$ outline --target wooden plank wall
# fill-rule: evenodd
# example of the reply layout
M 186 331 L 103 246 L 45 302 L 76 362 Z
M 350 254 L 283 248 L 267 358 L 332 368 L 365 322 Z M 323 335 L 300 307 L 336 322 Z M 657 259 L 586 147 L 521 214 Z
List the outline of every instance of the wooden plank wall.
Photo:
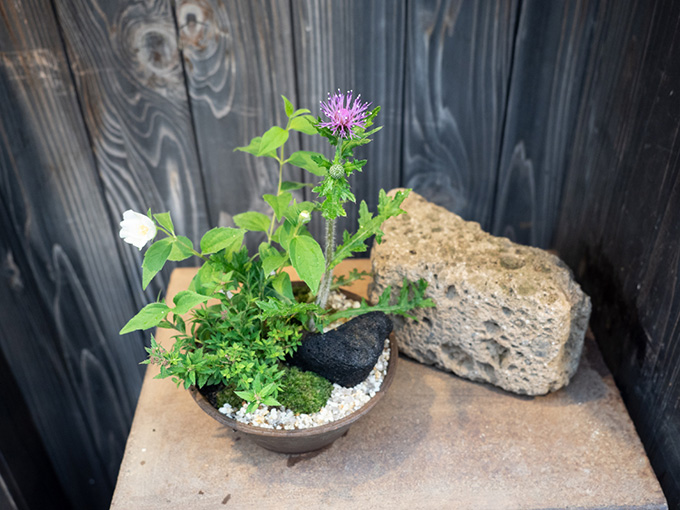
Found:
M 550 246 L 559 209 L 563 177 L 567 163 L 570 137 L 572 133 L 586 67 L 597 6 L 597 2 L 588 1 L 548 2 L 537 0 L 525 0 L 520 16 L 506 119 L 499 166 L 493 225 L 491 229 L 494 234 L 509 237 L 520 243 L 544 247 Z
M 422 1 L 408 3 L 407 30 L 407 62 L 404 123 L 404 184 L 441 205 L 468 219 L 477 221 L 488 231 L 492 221 L 498 164 L 511 72 L 519 2 L 499 0 L 486 2 Z
M 636 418 L 666 490 L 680 498 L 676 474 L 680 456 L 677 440 L 678 385 L 677 288 L 677 252 L 677 92 L 677 43 L 674 33 L 680 13 L 670 0 L 642 2 L 507 0 L 174 0 L 0 0 L 0 268 L 0 356 L 13 370 L 0 374 L 2 388 L 18 387 L 23 409 L 17 416 L 34 424 L 21 430 L 20 420 L 7 421 L 0 444 L 0 497 L 21 509 L 31 507 L 31 480 L 16 476 L 29 471 L 41 474 L 55 501 L 68 501 L 73 508 L 107 508 L 141 382 L 144 335 L 117 336 L 118 328 L 144 303 L 156 298 L 168 271 L 145 294 L 139 290 L 141 253 L 118 240 L 118 223 L 124 209 L 171 211 L 178 230 L 196 241 L 208 226 L 231 225 L 233 215 L 249 209 L 266 210 L 261 195 L 274 187 L 277 168 L 233 149 L 284 119 L 281 94 L 314 112 L 330 91 L 352 89 L 383 109 L 379 122 L 385 127 L 362 152 L 370 162 L 353 181 L 356 196 L 374 208 L 378 189 L 406 185 L 497 234 L 546 248 L 556 243 L 602 307 L 597 334 Z M 638 310 L 639 335 L 607 328 L 619 316 L 634 317 L 629 310 Z M 300 134 L 291 138 L 290 149 L 328 150 L 320 143 Z M 293 181 L 310 178 L 292 167 L 285 176 Z M 354 226 L 357 209 L 351 209 L 341 228 Z M 629 268 L 625 279 L 614 269 Z
M 671 507 L 680 508 L 680 103 L 680 4 L 674 1 L 640 2 L 603 2 L 598 7 L 581 100 L 578 108 L 575 134 L 568 152 L 563 200 L 555 244 L 593 299 L 594 308 L 591 325 L 623 396 Z

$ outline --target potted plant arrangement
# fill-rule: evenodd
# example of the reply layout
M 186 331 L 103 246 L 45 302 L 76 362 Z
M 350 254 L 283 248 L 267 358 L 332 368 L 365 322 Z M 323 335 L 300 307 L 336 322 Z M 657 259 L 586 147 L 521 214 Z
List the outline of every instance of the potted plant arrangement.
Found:
M 195 256 L 203 262 L 189 288 L 175 295 L 172 306 L 162 302 L 149 303 L 123 327 L 120 334 L 157 327 L 175 329 L 174 344 L 166 349 L 152 338 L 146 362 L 160 365 L 160 378 L 169 377 L 189 390 L 204 410 L 230 427 L 250 433 L 261 445 L 272 450 L 295 453 L 321 448 L 341 435 L 353 420 L 365 413 L 385 391 L 394 374 L 397 345 L 386 340 L 392 328 L 386 314 L 408 315 L 413 308 L 434 305 L 424 297 L 426 282 L 405 282 L 399 293 L 387 289 L 376 304 L 346 302 L 332 291 L 366 275 L 353 270 L 350 275 L 334 279 L 333 270 L 345 258 L 366 251 L 369 238 L 381 242 L 381 225 L 386 219 L 404 213 L 400 206 L 409 191 L 389 197 L 381 190 L 376 214 L 370 213 L 365 202 L 360 203 L 358 229 L 353 233 L 344 232 L 341 243 L 336 245 L 336 219 L 345 214 L 345 203 L 355 200 L 347 179 L 362 168 L 367 161 L 354 159 L 355 148 L 365 145 L 380 128 L 372 128 L 379 106 L 369 111 L 370 105 L 339 91 L 320 104 L 326 120 L 313 117 L 308 109 L 297 109 L 283 96 L 287 125 L 273 127 L 238 150 L 277 161 L 278 189 L 262 197 L 271 209 L 270 214 L 252 211 L 234 216 L 236 228 L 220 227 L 207 231 L 196 248 L 189 238 L 177 234 L 169 213 L 124 213 L 119 236 L 140 250 L 153 240 L 143 256 L 142 283 L 144 289 L 168 261 L 181 261 Z M 297 166 L 321 178 L 314 189 L 319 201 L 297 201 L 291 193 L 307 184 L 283 181 L 283 169 L 286 164 Z M 286 155 L 286 145 L 291 131 L 327 138 L 334 153 L 330 159 L 321 154 L 301 150 Z M 355 388 L 372 377 L 361 403 L 348 406 L 355 411 L 347 415 L 328 412 L 330 394 L 345 387 Z M 324 216 L 326 227 L 324 248 L 312 237 L 306 226 L 315 212 Z M 257 232 L 263 239 L 256 253 L 250 254 L 243 241 L 248 232 Z M 297 287 L 285 267 L 293 266 L 303 283 Z M 336 329 L 326 332 L 330 325 L 350 320 Z

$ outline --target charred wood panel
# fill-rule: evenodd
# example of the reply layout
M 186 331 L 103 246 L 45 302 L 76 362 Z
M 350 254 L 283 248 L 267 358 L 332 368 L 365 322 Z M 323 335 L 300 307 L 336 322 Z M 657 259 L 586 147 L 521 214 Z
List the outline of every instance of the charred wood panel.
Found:
M 549 2 L 526 0 L 522 4 L 514 56 L 501 155 L 499 166 L 492 233 L 510 238 L 519 243 L 546 248 L 550 246 L 559 208 L 564 172 L 567 166 L 574 126 L 591 42 L 591 38 L 598 2 L 589 0 L 564 2 Z
M 3 281 L 3 301 L 15 305 L 2 307 L 2 325 L 11 329 L 2 335 L 4 353 L 14 373 L 55 470 L 70 501 L 79 508 L 103 508 L 108 504 L 141 383 L 142 371 L 137 363 L 144 357 L 142 335 L 133 335 L 123 341 L 116 336 L 120 327 L 136 310 L 127 282 L 126 272 L 118 250 L 119 242 L 104 197 L 104 191 L 90 145 L 52 5 L 44 0 L 4 3 L 0 31 L 0 188 L 3 261 L 14 260 L 28 291 L 24 295 Z
M 605 358 L 612 371 L 672 509 L 680 506 L 680 135 L 680 4 L 672 1 L 639 2 L 602 2 L 599 6 L 573 142 L 566 171 L 563 202 L 557 228 L 556 245 L 592 297 L 594 307 L 591 323 Z
M 408 3 L 407 26 L 407 57 L 404 118 L 403 181 L 406 186 L 467 219 L 477 221 L 488 231 L 492 218 L 497 167 L 501 146 L 507 94 L 510 78 L 517 19 L 518 1 L 469 2 L 428 0 Z
M 20 388 L 4 355 L 4 349 L 0 348 L 0 384 L 3 390 L 0 402 L 0 479 L 0 508 L 7 509 L 27 510 L 42 508 L 66 508 L 68 503 L 43 442 Z M 9 339 L 31 339 L 24 336 L 27 328 L 23 321 L 19 320 L 0 324 L 1 345 L 5 345 Z M 3 282 L 15 287 L 23 284 L 15 269 L 8 252 L 2 254 L 5 262 L 0 264 Z M 18 318 L 26 318 L 25 312 L 18 307 L 3 285 L 0 291 L 0 306 L 14 312 Z
M 188 101 L 173 12 L 169 0 L 154 0 L 149 2 L 92 0 L 55 0 L 56 10 L 87 129 L 111 222 L 110 230 L 115 231 L 125 210 L 162 212 L 170 210 L 176 230 L 197 243 L 207 226 L 205 195 Z M 118 241 L 115 248 L 125 268 L 127 278 L 138 308 L 154 299 L 165 286 L 167 271 L 156 279 L 144 295 L 141 291 L 141 252 Z
M 276 193 L 279 165 L 271 158 L 258 158 L 242 152 L 234 152 L 235 147 L 247 145 L 253 137 L 261 135 L 273 125 L 287 126 L 282 94 L 297 106 L 294 72 L 293 39 L 289 6 L 287 2 L 277 2 L 242 0 L 225 2 L 215 1 L 181 0 L 176 7 L 176 15 L 200 159 L 202 166 L 211 224 L 233 226 L 232 217 L 241 212 L 256 210 L 268 214 L 271 210 L 261 197 L 266 193 Z M 284 180 L 300 181 L 302 171 L 288 165 L 284 172 Z M 298 148 L 297 136 L 294 132 L 286 146 L 288 154 Z

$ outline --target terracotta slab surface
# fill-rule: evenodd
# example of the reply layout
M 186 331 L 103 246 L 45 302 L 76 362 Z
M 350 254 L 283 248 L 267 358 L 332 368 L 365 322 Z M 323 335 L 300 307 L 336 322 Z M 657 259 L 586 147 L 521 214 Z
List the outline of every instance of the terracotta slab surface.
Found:
M 394 384 L 383 401 L 366 417 L 325 451 L 295 456 L 272 453 L 258 447 L 244 437 L 218 424 L 200 410 L 188 393 L 167 380 L 154 380 L 155 366 L 147 371 L 112 503 L 113 509 L 296 509 L 301 508 L 356 509 L 538 509 L 557 508 L 602 509 L 614 508 L 667 509 L 666 502 L 619 394 L 593 342 L 588 340 L 579 371 L 568 387 L 545 397 L 519 397 L 483 384 L 473 383 L 402 357 Z M 169 297 L 188 285 L 195 270 L 178 268 L 172 275 Z M 160 330 L 157 339 L 168 342 L 169 330 Z M 360 267 L 367 267 L 368 261 L 359 261 Z

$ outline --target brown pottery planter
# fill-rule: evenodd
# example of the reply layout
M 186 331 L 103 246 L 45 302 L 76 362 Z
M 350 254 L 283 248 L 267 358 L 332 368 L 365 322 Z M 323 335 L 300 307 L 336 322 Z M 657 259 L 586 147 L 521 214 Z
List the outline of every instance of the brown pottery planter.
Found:
M 394 379 L 398 358 L 398 348 L 393 332 L 390 336 L 390 357 L 387 370 L 379 391 L 363 406 L 351 414 L 333 422 L 323 425 L 306 429 L 284 430 L 268 429 L 246 424 L 229 418 L 221 413 L 194 387 L 190 387 L 190 393 L 202 410 L 219 422 L 232 429 L 241 432 L 263 448 L 276 452 L 293 454 L 309 452 L 321 449 L 329 445 L 344 434 L 352 424 L 368 413 L 383 397 Z

